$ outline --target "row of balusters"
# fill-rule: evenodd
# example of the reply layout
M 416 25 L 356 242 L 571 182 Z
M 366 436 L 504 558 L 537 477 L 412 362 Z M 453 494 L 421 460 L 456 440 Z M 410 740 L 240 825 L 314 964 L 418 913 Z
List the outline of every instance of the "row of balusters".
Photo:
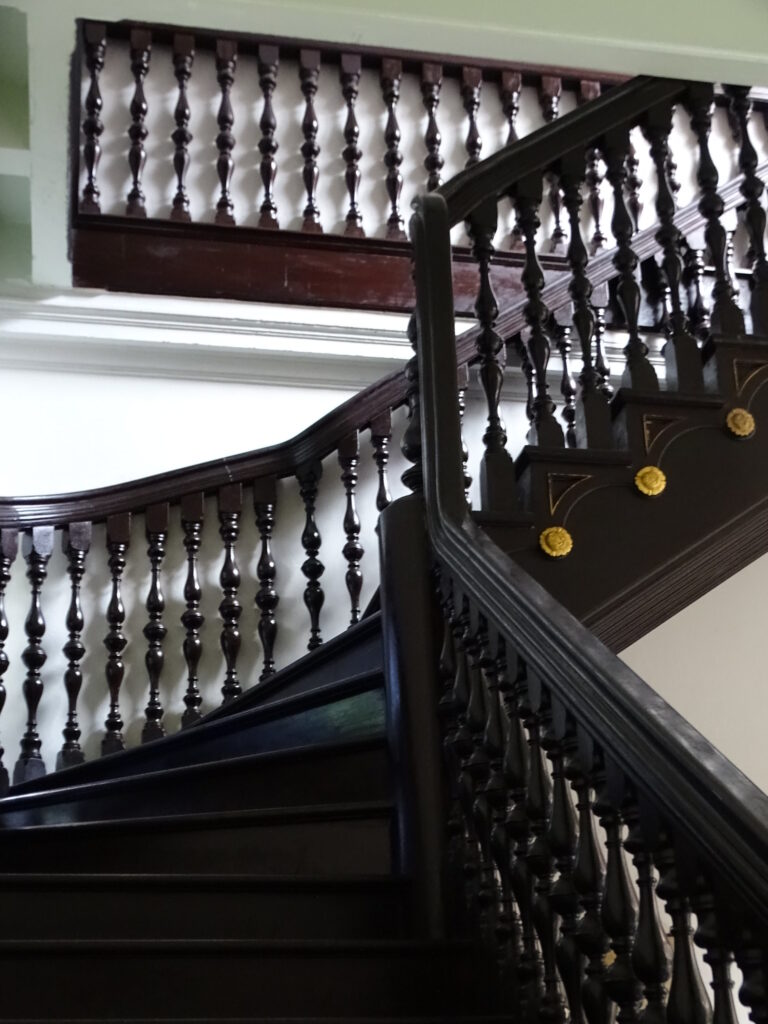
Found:
M 495 951 L 505 992 L 525 1020 L 545 1020 L 554 1024 L 609 1024 L 616 1018 L 621 1022 L 712 1024 L 714 1013 L 693 952 L 692 937 L 701 948 L 712 973 L 715 1024 L 736 1024 L 732 990 L 730 940 L 745 978 L 739 995 L 760 1021 L 766 1005 L 761 950 L 751 949 L 745 922 L 741 949 L 718 919 L 711 880 L 697 867 L 694 881 L 681 872 L 674 834 L 663 822 L 651 848 L 641 828 L 638 796 L 628 779 L 618 782 L 597 741 L 586 739 L 564 707 L 557 706 L 546 686 L 529 674 L 524 660 L 463 601 L 457 604 L 446 580 L 440 594 L 444 618 L 444 635 L 440 661 L 441 693 L 439 703 L 449 795 L 447 874 L 454 894 L 453 925 L 460 933 L 475 933 Z M 659 899 L 670 918 L 671 947 L 660 917 Z M 636 875 L 632 880 L 624 852 L 630 856 Z M 694 937 L 691 911 L 699 918 Z
M 582 186 L 589 173 L 590 150 L 573 152 L 554 166 L 571 229 L 567 257 L 570 273 L 568 310 L 557 310 L 554 322 L 545 300 L 545 279 L 536 249 L 544 176 L 539 172 L 515 184 L 512 194 L 525 252 L 522 280 L 526 297 L 524 312 L 526 329 L 514 340 L 528 384 L 529 441 L 534 444 L 560 448 L 567 442 L 579 447 L 604 448 L 613 446 L 609 406 L 610 391 L 600 344 L 602 326 L 595 312 L 596 296 L 590 277 L 590 258 L 581 227 Z M 718 173 L 708 146 L 714 106 L 714 87 L 702 83 L 691 85 L 684 102 L 699 146 L 697 208 L 703 220 L 706 255 L 714 276 L 711 310 L 706 308 L 702 293 L 705 253 L 689 244 L 675 223 L 676 204 L 669 169 L 673 107 L 666 105 L 647 112 L 641 124 L 657 174 L 655 242 L 660 250 L 661 291 L 667 304 L 662 326 L 666 335 L 667 387 L 689 394 L 703 393 L 705 385 L 699 341 L 714 332 L 736 337 L 745 334 L 745 321 L 730 272 L 728 233 L 722 222 L 724 203 L 718 192 Z M 612 129 L 599 143 L 614 201 L 611 228 L 616 244 L 608 276 L 615 277 L 616 297 L 628 336 L 623 384 L 640 390 L 655 391 L 660 386 L 639 328 L 641 293 L 638 278 L 639 259 L 632 245 L 638 224 L 625 192 L 631 153 L 630 124 Z M 503 376 L 503 340 L 495 327 L 499 314 L 490 272 L 498 213 L 495 199 L 483 203 L 470 214 L 467 224 L 480 279 L 476 310 L 479 327 L 476 344 L 489 414 L 485 450 L 494 457 L 506 451 L 506 432 L 499 408 Z M 765 247 L 764 184 L 758 172 L 758 156 L 750 137 L 751 102 L 748 87 L 727 87 L 741 173 L 741 209 L 749 243 L 748 259 L 752 266 L 750 310 L 753 334 L 768 335 L 768 264 Z M 550 356 L 555 343 L 562 354 L 565 433 L 556 418 L 547 378 Z M 568 362 L 572 327 L 579 345 L 582 367 L 575 381 Z
M 131 180 L 124 213 L 130 217 L 147 217 L 146 200 L 142 185 L 146 154 L 148 106 L 144 86 L 151 65 L 152 31 L 138 27 L 130 32 L 130 61 L 135 87 L 130 106 L 127 159 Z M 100 191 L 97 180 L 103 103 L 99 82 L 106 58 L 107 26 L 89 22 L 84 25 L 84 58 L 89 77 L 83 124 L 83 156 L 86 178 L 80 199 L 80 211 L 92 214 L 100 213 Z M 384 131 L 384 180 L 389 206 L 385 237 L 395 240 L 407 239 L 401 203 L 403 154 L 397 111 L 403 77 L 403 60 L 382 56 L 380 64 L 380 88 L 387 116 Z M 278 127 L 273 100 L 278 81 L 280 46 L 264 43 L 256 47 L 258 72 L 263 104 L 260 120 L 260 173 L 263 191 L 258 227 L 273 229 L 280 227 L 274 187 L 277 173 Z M 171 137 L 176 188 L 169 211 L 171 220 L 185 222 L 192 220 L 186 178 L 190 162 L 191 114 L 187 93 L 195 56 L 195 38 L 180 32 L 173 37 L 172 59 L 179 92 Z M 356 108 L 363 62 L 359 53 L 338 54 L 340 92 L 347 111 L 343 134 L 345 144 L 341 154 L 348 197 L 344 235 L 364 238 L 366 234 L 359 199 L 362 154 Z M 234 168 L 235 133 L 231 94 L 237 67 L 237 42 L 220 38 L 215 45 L 216 78 L 221 92 L 216 143 L 220 192 L 215 211 L 215 223 L 232 226 L 236 221 L 231 185 Z M 321 52 L 317 49 L 300 49 L 298 68 L 305 109 L 302 124 L 302 174 L 306 195 L 302 231 L 322 232 L 317 193 L 319 174 L 318 120 L 314 105 L 321 69 Z M 421 66 L 420 87 L 427 120 L 424 137 L 426 188 L 432 191 L 442 183 L 442 133 L 437 120 L 444 70 L 442 64 L 426 61 Z M 468 122 L 465 144 L 468 167 L 479 161 L 483 146 L 478 121 L 483 85 L 483 68 L 464 65 L 460 79 L 461 98 Z M 523 74 L 512 69 L 496 72 L 501 108 L 507 124 L 507 144 L 517 141 Z M 586 181 L 594 228 L 591 243 L 594 252 L 607 243 L 601 227 L 602 212 L 600 151 L 594 148 L 589 151 Z M 564 85 L 560 76 L 541 75 L 538 79 L 538 97 L 545 122 L 557 119 Z M 553 254 L 564 254 L 567 236 L 561 224 L 562 199 L 555 175 L 549 180 L 549 195 L 555 220 L 549 248 Z M 641 207 L 637 155 L 631 146 L 627 158 L 628 203 L 638 217 Z M 584 103 L 601 95 L 601 82 L 585 79 L 579 83 L 578 100 Z M 514 251 L 523 249 L 521 231 L 516 227 L 509 244 Z M 675 165 L 670 155 L 668 170 L 676 192 Z
M 54 545 L 55 526 L 34 526 L 22 535 L 22 551 L 31 592 L 31 606 L 25 621 L 27 644 L 21 656 L 27 673 L 22 687 L 28 719 L 14 773 L 14 785 L 45 773 L 37 724 L 38 707 L 44 690 L 42 671 L 47 658 L 43 643 L 46 626 L 40 599 Z M 112 593 L 106 610 L 106 680 L 110 704 L 100 751 L 109 755 L 125 748 L 119 698 L 125 672 L 124 653 L 128 642 L 123 630 L 126 614 L 121 590 L 131 536 L 132 516 L 128 511 L 106 517 L 106 541 Z M 72 592 L 65 624 L 69 635 L 63 650 L 68 663 L 64 676 L 68 705 L 63 745 L 57 757 L 57 770 L 83 762 L 77 706 L 83 682 L 81 662 L 86 652 L 82 637 L 85 621 L 80 592 L 93 533 L 91 522 L 73 522 L 61 534 Z M 141 742 L 156 740 L 165 735 L 160 684 L 164 663 L 164 644 L 168 630 L 164 620 L 165 600 L 160 581 L 170 526 L 170 505 L 165 502 L 147 507 L 144 514 L 150 581 L 145 606 L 148 618 L 143 633 L 147 643 L 145 659 L 149 691 Z M 205 494 L 199 492 L 186 495 L 178 502 L 188 569 L 183 594 L 186 606 L 180 620 L 185 632 L 182 646 L 187 669 L 187 681 L 181 725 L 184 729 L 201 721 L 203 699 L 198 671 L 203 648 L 202 588 L 197 565 L 204 527 Z M 219 577 L 222 596 L 219 611 L 222 621 L 220 644 L 224 659 L 222 704 L 229 703 L 243 692 L 237 666 L 241 637 L 238 624 L 243 610 L 238 596 L 242 579 L 234 548 L 241 528 L 243 484 L 229 483 L 218 489 L 218 523 L 225 554 Z M 262 682 L 276 672 L 274 653 L 278 627 L 277 567 L 271 547 L 276 518 L 276 478 L 256 479 L 252 485 L 256 523 L 261 541 L 256 571 L 260 585 L 254 599 L 260 614 L 258 631 L 263 653 Z M 300 540 L 306 556 L 301 568 L 307 582 L 303 597 L 310 618 L 309 651 L 323 644 L 320 619 L 325 597 L 321 581 L 325 568 L 320 558 L 321 536 L 316 519 L 316 504 L 323 465 L 317 460 L 296 473 L 306 518 Z M 355 431 L 339 443 L 338 458 L 346 501 L 342 524 L 347 539 L 341 551 L 347 564 L 345 581 L 350 601 L 350 626 L 360 622 L 363 548 L 360 542 L 361 525 L 356 498 L 360 452 L 358 435 Z M 5 646 L 9 633 L 4 597 L 19 546 L 19 532 L 12 527 L 0 530 L 0 712 L 7 698 L 3 678 L 10 665 Z M 376 508 L 381 512 L 390 502 L 387 468 L 391 435 L 390 415 L 382 415 L 371 426 L 371 440 L 378 477 Z M 0 746 L 0 787 L 7 782 Z

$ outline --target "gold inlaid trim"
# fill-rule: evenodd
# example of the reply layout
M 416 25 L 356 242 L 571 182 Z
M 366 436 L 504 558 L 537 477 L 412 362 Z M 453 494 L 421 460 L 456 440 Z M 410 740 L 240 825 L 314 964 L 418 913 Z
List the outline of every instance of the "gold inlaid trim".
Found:
M 558 526 L 553 526 L 547 528 L 541 532 L 539 539 L 539 544 L 544 553 L 553 558 L 559 558 L 567 556 L 571 551 L 573 547 L 573 540 L 571 535 L 564 527 Z
M 636 487 L 639 492 L 647 496 L 652 497 L 658 496 L 665 490 L 666 484 L 666 476 L 662 470 L 655 466 L 648 465 L 640 469 L 635 476 L 634 481 Z

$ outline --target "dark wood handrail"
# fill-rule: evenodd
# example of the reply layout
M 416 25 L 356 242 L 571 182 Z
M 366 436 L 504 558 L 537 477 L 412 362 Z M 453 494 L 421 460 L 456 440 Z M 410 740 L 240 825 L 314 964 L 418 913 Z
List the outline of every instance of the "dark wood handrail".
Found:
M 428 533 L 435 556 L 475 608 L 514 647 L 588 735 L 601 745 L 608 759 L 620 769 L 661 816 L 680 830 L 739 901 L 739 905 L 768 925 L 768 797 L 497 546 L 471 519 L 464 494 L 460 426 L 455 396 L 457 387 L 451 293 L 450 212 L 443 196 L 434 193 L 416 200 L 410 235 L 415 248 L 421 396 L 422 452 Z

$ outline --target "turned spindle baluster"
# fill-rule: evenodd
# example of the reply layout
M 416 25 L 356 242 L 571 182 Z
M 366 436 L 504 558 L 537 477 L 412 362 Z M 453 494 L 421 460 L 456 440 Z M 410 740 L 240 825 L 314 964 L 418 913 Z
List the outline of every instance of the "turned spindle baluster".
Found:
M 627 205 L 632 217 L 635 232 L 639 230 L 639 224 L 644 205 L 641 198 L 641 190 L 643 182 L 638 173 L 640 164 L 634 144 L 630 141 L 626 162 L 627 174 L 626 183 Z
M 422 65 L 421 88 L 423 104 L 427 112 L 427 126 L 424 138 L 427 154 L 424 161 L 424 166 L 427 171 L 427 190 L 432 191 L 440 186 L 442 182 L 440 173 L 444 164 L 444 159 L 440 152 L 442 137 L 437 124 L 436 114 L 439 103 L 442 83 L 442 65 L 428 62 Z
M 257 525 L 261 542 L 261 549 L 257 565 L 257 574 L 259 586 L 255 599 L 260 615 L 258 630 L 263 652 L 263 669 L 260 676 L 261 681 L 275 673 L 274 649 L 277 636 L 277 626 L 276 613 L 279 599 L 275 586 L 277 571 L 272 549 L 272 538 L 275 521 L 277 497 L 277 482 L 274 477 L 257 479 L 253 486 L 254 507 Z
M 144 81 L 149 72 L 151 51 L 151 32 L 141 29 L 132 29 L 130 35 L 130 49 L 131 69 L 134 81 L 134 92 L 130 107 L 132 122 L 128 131 L 130 142 L 128 161 L 132 179 L 132 185 L 127 197 L 126 216 L 146 217 L 145 196 L 142 187 L 142 178 L 146 157 L 144 145 L 148 132 L 145 121 L 148 109 L 144 88 Z
M 381 65 L 380 82 L 383 100 L 387 111 L 387 118 L 384 135 L 386 150 L 384 161 L 386 172 L 385 183 L 391 211 L 387 219 L 386 238 L 394 240 L 405 240 L 404 223 L 400 208 L 400 198 L 403 182 L 400 167 L 403 161 L 403 155 L 400 149 L 401 133 L 396 111 L 399 100 L 402 77 L 402 61 L 391 58 L 384 58 Z
M 536 236 L 540 223 L 538 212 L 542 194 L 541 177 L 530 176 L 518 182 L 515 188 L 515 202 L 519 223 L 525 242 L 525 263 L 521 278 L 527 298 L 523 313 L 528 325 L 527 355 L 535 377 L 535 392 L 532 404 L 532 421 L 529 436 L 530 443 L 541 446 L 564 447 L 563 431 L 554 416 L 555 406 L 550 397 L 546 376 L 551 350 L 551 346 L 545 327 L 549 317 L 549 312 L 543 300 L 544 277 L 536 251 Z
M 627 128 L 617 128 L 608 132 L 604 138 L 601 146 L 607 167 L 606 176 L 613 190 L 614 206 L 611 228 L 616 242 L 616 248 L 613 263 L 618 273 L 616 293 L 626 325 L 629 337 L 625 348 L 626 364 L 622 380 L 625 386 L 640 390 L 658 391 L 658 382 L 655 372 L 647 357 L 648 349 L 638 333 L 638 321 L 641 292 L 637 280 L 638 258 L 631 245 L 634 226 L 626 201 L 624 191 L 627 176 L 626 161 L 629 145 L 629 133 Z
M 359 449 L 359 437 L 356 431 L 339 442 L 338 459 L 341 470 L 341 481 L 345 491 L 346 503 L 343 524 L 346 540 L 341 552 L 347 563 L 345 580 L 350 600 L 351 614 L 350 625 L 355 625 L 360 619 L 360 596 L 362 588 L 363 576 L 360 563 L 364 553 L 359 537 L 361 526 L 356 504 L 356 491 L 358 479 Z
M 561 198 L 559 181 L 556 173 L 550 171 L 546 176 L 549 186 L 548 196 L 554 220 L 554 227 L 550 241 L 550 253 L 561 255 L 565 253 L 566 237 L 561 225 Z M 539 99 L 545 123 L 551 123 L 558 117 L 560 100 L 562 93 L 562 80 L 557 77 L 543 75 L 539 87 Z
M 97 172 L 101 154 L 100 138 L 104 128 L 101 118 L 103 103 L 99 82 L 104 65 L 106 49 L 106 26 L 102 23 L 86 22 L 83 28 L 85 61 L 90 78 L 89 87 L 84 104 L 85 116 L 82 126 L 84 136 L 83 153 L 86 175 L 86 179 L 79 205 L 80 213 L 100 214 L 100 191 L 97 181 Z
M 276 155 L 279 146 L 275 136 L 277 124 L 272 102 L 277 83 L 279 63 L 279 47 L 261 43 L 257 50 L 259 82 L 263 97 L 263 106 L 259 124 L 261 135 L 258 146 L 261 155 L 260 174 L 264 190 L 264 197 L 261 205 L 258 224 L 260 228 L 275 229 L 279 227 L 274 189 L 277 170 Z
M 218 134 L 215 141 L 219 152 L 216 165 L 220 186 L 220 197 L 216 205 L 215 224 L 230 226 L 235 225 L 234 208 L 231 192 L 231 181 L 234 169 L 234 160 L 232 154 L 235 144 L 235 138 L 232 130 L 234 125 L 234 113 L 231 100 L 231 91 L 234 84 L 237 59 L 237 45 L 235 41 L 219 39 L 216 42 L 216 65 L 217 79 L 221 92 L 221 100 L 217 116 Z
M 5 609 L 5 595 L 7 586 L 11 578 L 11 567 L 16 557 L 18 550 L 18 533 L 16 529 L 10 528 L 3 528 L 0 532 L 0 715 L 6 702 L 6 690 L 3 678 L 9 666 L 9 659 L 5 649 L 5 643 L 9 634 L 9 626 Z M 3 763 L 4 750 L 0 742 L 0 798 L 8 792 L 9 782 L 8 770 Z
M 696 340 L 688 330 L 687 319 L 682 307 L 681 296 L 682 271 L 681 234 L 674 222 L 675 205 L 667 171 L 669 151 L 668 143 L 672 125 L 672 109 L 665 105 L 651 109 L 644 118 L 643 131 L 650 144 L 650 152 L 657 174 L 656 210 L 659 224 L 655 237 L 662 250 L 662 268 L 666 279 L 670 308 L 666 325 L 667 341 L 664 350 L 668 388 L 687 393 L 698 393 L 704 390 L 703 371 L 701 357 Z
M 57 770 L 84 762 L 84 756 L 79 742 L 81 734 L 78 721 L 77 703 L 83 679 L 80 663 L 85 653 L 85 649 L 82 639 L 84 620 L 80 597 L 80 590 L 92 537 L 92 527 L 90 522 L 71 523 L 68 529 L 62 533 L 62 548 L 67 558 L 67 570 L 70 580 L 71 598 L 65 622 L 69 637 L 63 648 L 68 665 L 64 675 L 64 681 L 68 704 L 67 720 L 63 731 L 64 743 L 57 756 Z
M 297 474 L 301 496 L 305 510 L 305 523 L 301 538 L 301 542 L 307 556 L 301 568 L 307 582 L 303 597 L 310 616 L 310 638 L 308 642 L 308 650 L 313 650 L 322 644 L 320 625 L 320 614 L 325 597 L 320 580 L 325 567 L 318 557 L 321 545 L 321 537 L 315 518 L 315 507 L 318 490 L 318 485 L 322 475 L 322 463 L 315 462 L 301 468 Z
M 570 303 L 553 311 L 551 319 L 551 332 L 561 358 L 562 369 L 560 391 L 563 401 L 561 416 L 565 424 L 565 440 L 568 447 L 576 447 L 575 421 L 576 413 L 575 403 L 577 391 L 570 365 L 572 307 Z
M 376 499 L 376 508 L 380 513 L 391 503 L 391 496 L 388 483 L 387 465 L 389 460 L 389 447 L 392 435 L 391 412 L 388 410 L 370 423 L 371 442 L 373 449 L 373 459 L 377 469 L 378 483 Z
M 320 212 L 317 202 L 317 190 L 319 174 L 318 157 L 320 153 L 320 147 L 317 141 L 319 127 L 314 105 L 314 101 L 318 88 L 321 59 L 319 50 L 309 49 L 301 49 L 299 63 L 300 85 L 305 101 L 305 110 L 302 122 L 302 132 L 304 140 L 300 150 L 304 163 L 302 174 L 307 200 L 303 213 L 302 231 L 321 234 Z
M 242 484 L 229 484 L 220 488 L 218 496 L 219 533 L 225 548 L 225 555 L 219 579 L 223 595 L 219 610 L 223 625 L 220 637 L 220 645 L 225 661 L 225 676 L 222 688 L 222 704 L 226 705 L 242 692 L 236 665 L 241 643 L 239 622 L 243 609 L 237 597 L 241 578 L 235 554 L 235 543 L 239 535 L 242 506 Z
M 480 68 L 464 66 L 461 73 L 461 94 L 463 106 L 468 118 L 468 126 L 465 146 L 468 156 L 465 166 L 469 167 L 479 162 L 482 145 L 482 139 L 480 135 L 477 120 L 480 104 L 482 85 L 482 72 Z
M 173 163 L 177 184 L 170 215 L 171 221 L 186 222 L 191 221 L 189 197 L 186 186 L 186 177 L 190 161 L 189 149 L 193 136 L 189 129 L 191 114 L 188 101 L 187 89 L 191 76 L 195 52 L 195 41 L 193 36 L 188 34 L 175 34 L 173 41 L 173 58 L 174 74 L 178 84 L 178 98 L 174 113 L 175 128 L 171 135 L 171 139 L 175 147 Z
M 518 141 L 517 122 L 520 106 L 520 96 L 522 85 L 522 76 L 520 72 L 509 70 L 502 70 L 500 82 L 499 92 L 502 109 L 508 125 L 508 130 L 506 146 Z M 519 225 L 516 220 L 509 241 L 509 248 L 513 251 L 522 251 L 524 244 Z
M 41 740 L 37 730 L 37 713 L 44 687 L 40 672 L 47 659 L 42 642 L 46 629 L 46 625 L 41 606 L 41 590 L 47 575 L 47 565 L 53 550 L 54 530 L 52 526 L 32 527 L 31 534 L 23 534 L 22 553 L 27 565 L 26 575 L 31 587 L 32 594 L 30 609 L 24 623 L 27 643 L 22 655 L 22 660 L 27 670 L 23 688 L 23 694 L 27 710 L 27 721 L 25 731 L 20 743 L 21 752 L 14 768 L 13 783 L 17 785 L 44 775 L 46 770 L 41 754 Z
M 731 965 L 733 961 L 733 955 L 727 945 L 715 898 L 710 885 L 703 876 L 699 874 L 694 894 L 691 899 L 692 907 L 697 917 L 697 926 L 694 936 L 694 943 L 704 950 L 703 959 L 710 969 L 711 975 L 709 983 L 713 993 L 713 1001 L 712 1024 L 737 1024 L 738 1019 L 733 997 L 733 982 L 731 976 Z
M 575 409 L 574 431 L 576 446 L 586 448 L 608 448 L 612 446 L 612 432 L 609 408 L 602 392 L 600 375 L 593 359 L 593 343 L 595 336 L 595 316 L 591 302 L 593 289 L 586 272 L 588 255 L 581 231 L 580 212 L 582 203 L 581 184 L 586 174 L 581 153 L 577 152 L 564 159 L 560 167 L 560 180 L 563 190 L 564 202 L 570 221 L 570 240 L 567 254 L 571 273 L 569 290 L 573 304 L 573 322 L 580 346 L 582 369 L 579 375 Z
M 588 146 L 586 153 L 586 164 L 585 179 L 587 188 L 589 208 L 594 226 L 593 233 L 590 242 L 590 251 L 592 255 L 601 250 L 604 246 L 607 240 L 601 228 L 601 220 L 604 207 L 604 202 L 601 192 L 602 176 L 600 168 L 601 152 L 596 146 Z M 578 101 L 580 105 L 599 98 L 601 94 L 601 82 L 593 80 L 581 80 L 579 84 Z
M 728 259 L 728 238 L 721 220 L 724 209 L 724 203 L 717 190 L 719 178 L 716 166 L 710 154 L 709 146 L 714 100 L 714 87 L 703 82 L 690 85 L 686 99 L 686 104 L 692 128 L 697 137 L 700 155 L 697 171 L 697 180 L 701 193 L 698 205 L 699 211 L 706 221 L 705 239 L 715 273 L 715 281 L 712 293 L 711 328 L 714 333 L 736 336 L 744 334 L 745 328 L 743 316 L 735 300 L 735 295 L 729 272 Z
M 162 621 L 166 602 L 161 587 L 160 576 L 169 526 L 169 509 L 168 502 L 148 507 L 145 514 L 145 532 L 148 545 L 148 555 L 150 563 L 150 587 L 145 606 L 149 618 L 142 632 L 149 645 L 144 658 L 149 682 L 149 697 L 145 712 L 146 721 L 142 731 L 142 743 L 158 739 L 165 735 L 162 719 L 164 713 L 159 690 L 159 682 L 164 664 L 163 642 L 168 630 Z
M 480 474 L 482 510 L 490 512 L 505 512 L 516 505 L 514 463 L 506 449 L 507 435 L 505 425 L 500 413 L 500 401 L 503 382 L 503 342 L 495 327 L 499 311 L 490 276 L 490 266 L 494 251 L 492 242 L 497 226 L 497 204 L 494 196 L 472 211 L 466 224 L 472 247 L 472 254 L 478 265 L 480 278 L 475 310 L 480 329 L 476 342 L 476 347 L 480 360 L 480 378 L 485 395 L 488 413 L 487 426 L 483 437 L 484 453 Z
M 405 376 L 407 384 L 406 400 L 408 409 L 408 421 L 401 442 L 401 450 L 407 462 L 412 463 L 404 471 L 401 477 L 402 482 L 407 488 L 415 493 L 423 493 L 423 469 L 421 463 L 421 414 L 419 380 L 418 358 L 416 354 L 418 342 L 418 322 L 415 312 L 409 318 L 407 333 L 414 355 L 405 366 Z
M 104 642 L 107 651 L 106 676 L 109 693 L 109 710 L 105 725 L 105 735 L 102 740 L 101 748 L 102 756 L 122 750 L 125 746 L 122 734 L 123 722 L 120 712 L 120 691 L 126 669 L 121 656 L 128 642 L 121 629 L 125 620 L 125 609 L 122 599 L 122 576 L 126 563 L 126 554 L 130 541 L 131 519 L 130 513 L 120 513 L 107 518 L 107 539 L 108 561 L 112 584 L 111 595 L 106 614 L 109 630 Z
M 199 687 L 198 669 L 202 651 L 201 631 L 204 624 L 204 617 L 200 609 L 202 591 L 198 571 L 198 554 L 201 546 L 204 517 L 204 495 L 199 492 L 182 497 L 181 503 L 181 517 L 187 561 L 187 572 L 183 595 L 187 607 L 181 616 L 181 622 L 185 630 L 183 649 L 187 670 L 187 688 L 183 699 L 185 707 L 181 720 L 181 727 L 186 728 L 200 720 L 202 699 Z
M 600 390 L 605 397 L 610 400 L 614 393 L 610 381 L 610 367 L 606 361 L 603 343 L 606 330 L 606 309 L 610 300 L 609 287 L 607 281 L 593 287 L 591 301 L 595 316 L 595 359 L 594 364 L 600 378 Z
M 340 77 L 342 93 L 347 109 L 347 115 L 344 128 L 345 147 L 341 153 L 345 164 L 345 181 L 349 198 L 349 207 L 346 215 L 344 234 L 353 237 L 365 237 L 365 232 L 362 226 L 362 214 L 358 198 L 361 176 L 359 163 L 362 158 L 362 152 L 359 146 L 360 130 L 355 111 L 358 96 L 361 71 L 361 56 L 356 54 L 342 54 L 340 62 Z
M 749 86 L 727 86 L 725 91 L 730 98 L 731 109 L 738 125 L 740 146 L 739 151 L 739 167 L 743 175 L 740 191 L 746 201 L 743 214 L 749 240 L 749 250 L 752 266 L 750 311 L 752 318 L 752 333 L 763 336 L 768 335 L 768 262 L 766 258 L 765 241 L 766 215 L 763 202 L 764 183 L 756 173 L 758 161 L 757 153 L 751 141 L 749 131 L 749 117 L 752 107 Z

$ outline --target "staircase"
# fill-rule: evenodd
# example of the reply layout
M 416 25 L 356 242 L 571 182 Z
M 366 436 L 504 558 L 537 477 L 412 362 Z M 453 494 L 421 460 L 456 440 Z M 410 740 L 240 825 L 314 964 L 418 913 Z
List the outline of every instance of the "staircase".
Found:
M 717 536 L 739 538 L 740 510 L 714 501 L 699 515 L 712 476 L 727 474 L 758 525 L 766 499 L 763 443 L 767 269 L 758 159 L 749 142 L 747 92 L 731 89 L 742 175 L 721 190 L 733 205 L 742 198 L 753 263 L 748 327 L 730 279 L 723 199 L 707 148 L 712 86 L 637 78 L 464 172 L 416 204 L 412 226 L 417 306 L 410 333 L 416 351 L 405 373 L 382 381 L 285 446 L 89 494 L 7 500 L 0 509 L 0 580 L 6 588 L 20 528 L 33 602 L 25 624 L 27 726 L 11 787 L 0 803 L 2 1021 L 509 1021 L 552 1024 L 735 1024 L 731 963 L 743 972 L 739 996 L 756 1024 L 768 1018 L 768 799 L 608 650 L 580 618 L 617 637 L 655 595 L 646 576 L 673 590 Z M 84 760 L 78 722 L 83 626 L 80 589 L 93 523 L 105 523 L 112 587 L 106 644 L 110 707 L 103 758 Z M 55 527 L 63 529 L 70 581 L 68 712 L 60 770 L 45 775 L 36 716 L 42 693 L 45 622 L 40 601 Z M 295 476 L 302 502 L 309 654 L 277 672 L 274 663 L 277 599 L 272 545 L 277 481 Z M 150 686 L 145 743 L 127 749 L 120 712 L 124 644 L 121 588 L 132 515 L 144 515 L 150 565 L 146 665 Z M 184 652 L 189 674 L 182 731 L 164 736 L 160 681 L 165 633 L 160 573 L 169 532 L 169 506 L 180 510 L 188 563 Z M 200 712 L 200 583 L 196 571 L 206 496 L 215 495 L 225 557 L 220 579 L 224 681 L 221 708 Z M 321 642 L 322 564 L 315 512 L 323 458 L 337 455 L 344 490 L 345 582 L 352 624 L 341 636 Z M 256 600 L 265 662 L 259 684 L 241 686 L 239 575 L 235 554 L 245 482 L 252 488 L 261 546 Z M 357 475 L 362 430 L 371 431 L 379 482 L 381 592 L 362 614 Z M 614 191 L 614 250 L 590 261 L 578 227 L 585 150 L 598 145 Z M 497 203 L 511 194 L 524 244 L 523 298 L 500 314 L 489 273 Z M 571 224 L 568 284 L 544 279 L 535 247 L 542 180 L 556 174 Z M 489 413 L 480 470 L 482 509 L 469 511 L 458 367 L 477 363 Z M 624 197 L 630 128 L 645 131 L 658 173 L 657 230 L 636 236 Z M 564 382 L 565 432 L 554 416 L 547 371 L 558 322 L 547 299 L 566 286 L 581 353 L 578 389 Z M 641 334 L 637 246 L 662 261 L 667 378 L 662 392 Z M 670 186 L 668 141 L 672 106 L 688 107 L 700 149 L 697 209 L 676 212 Z M 455 339 L 450 230 L 466 219 L 479 272 L 476 328 Z M 697 215 L 711 260 L 711 316 L 697 325 L 682 293 L 682 224 Z M 529 445 L 513 459 L 499 411 L 505 339 L 518 354 L 528 383 Z M 624 386 L 611 397 L 591 295 L 611 280 L 627 336 Z M 405 400 L 410 414 L 403 439 L 408 495 L 390 503 L 386 476 L 392 412 Z M 588 534 L 595 507 L 612 490 L 617 516 L 595 536 Z M 673 532 L 657 562 L 642 561 L 642 533 Z M 623 559 L 623 533 L 630 524 L 639 556 Z

